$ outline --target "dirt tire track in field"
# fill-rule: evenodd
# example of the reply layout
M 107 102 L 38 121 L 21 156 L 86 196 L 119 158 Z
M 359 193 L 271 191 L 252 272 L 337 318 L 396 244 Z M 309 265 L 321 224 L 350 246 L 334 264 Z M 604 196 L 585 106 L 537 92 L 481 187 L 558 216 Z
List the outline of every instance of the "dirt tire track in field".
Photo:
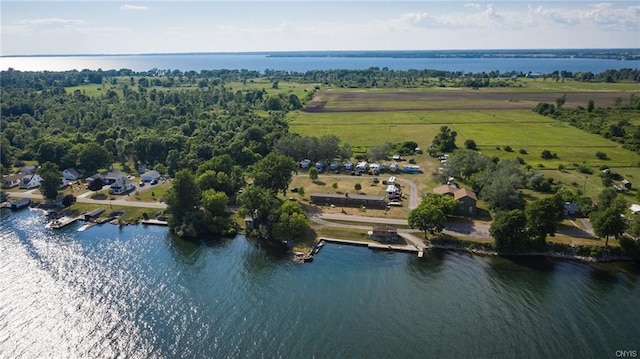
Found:
M 589 100 L 593 100 L 597 106 L 613 106 L 617 98 L 627 101 L 630 95 L 640 96 L 640 92 L 609 92 L 605 91 L 563 92 L 520 92 L 460 91 L 456 90 L 424 92 L 376 92 L 363 90 L 348 92 L 323 92 L 315 95 L 311 102 L 305 107 L 304 112 L 321 112 L 325 113 L 415 111 L 480 110 L 487 110 L 491 111 L 532 109 L 537 103 L 544 102 L 554 104 L 557 98 L 566 95 L 566 100 L 564 107 L 586 106 Z M 388 106 L 384 106 L 385 102 L 395 104 Z M 443 102 L 450 102 L 451 105 L 444 106 Z M 460 102 L 467 102 L 467 104 L 455 104 Z M 427 105 L 419 105 L 423 102 Z

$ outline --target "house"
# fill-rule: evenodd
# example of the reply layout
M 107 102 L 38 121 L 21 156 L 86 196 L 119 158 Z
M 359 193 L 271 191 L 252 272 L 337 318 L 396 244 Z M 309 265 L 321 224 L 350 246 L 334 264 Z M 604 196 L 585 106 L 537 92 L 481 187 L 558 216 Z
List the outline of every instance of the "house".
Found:
M 458 206 L 457 213 L 463 215 L 474 216 L 477 211 L 477 198 L 476 194 L 472 191 L 465 188 L 459 188 L 449 185 L 443 185 L 433 189 L 433 193 L 444 195 L 449 195 L 454 197 L 454 199 L 458 201 Z
M 22 173 L 26 175 L 33 174 L 35 174 L 36 170 L 36 166 L 34 165 L 28 165 L 20 168 L 20 173 Z
M 387 242 L 394 241 L 398 241 L 399 238 L 397 228 L 389 226 L 373 226 L 370 237 L 374 240 Z
M 312 203 L 320 205 L 330 205 L 350 207 L 363 207 L 384 209 L 388 206 L 384 196 L 357 195 L 343 194 L 328 194 L 314 193 L 310 195 Z
M 126 177 L 125 174 L 120 171 L 116 169 L 112 169 L 108 171 L 103 173 L 103 180 L 105 184 L 109 185 L 121 179 Z
M 118 195 L 126 193 L 134 189 L 135 185 L 129 178 L 123 177 L 118 180 L 112 184 L 110 186 L 109 192 L 112 194 Z
M 465 188 L 456 190 L 454 194 L 454 198 L 458 201 L 459 205 L 458 206 L 458 212 L 465 215 L 472 216 L 476 215 L 477 207 L 477 198 L 476 194 L 472 191 Z
M 433 189 L 433 192 L 437 194 L 454 196 L 455 192 L 460 189 L 459 188 L 449 185 L 443 185 Z
M 101 174 L 95 174 L 91 176 L 90 176 L 85 179 L 85 182 L 88 184 L 97 179 L 101 179 L 104 183 L 104 176 Z
M 74 168 L 67 168 L 62 172 L 63 178 L 70 181 L 74 181 L 79 179 L 82 178 L 83 174 L 78 170 Z
M 2 188 L 11 188 L 19 185 L 22 179 L 26 175 L 25 174 L 18 174 L 10 175 L 3 177 L 2 184 Z
M 151 182 L 155 180 L 160 180 L 158 179 L 162 176 L 157 171 L 153 170 L 152 171 L 148 171 L 142 174 L 141 176 L 141 180 L 145 182 Z
M 34 174 L 32 175 L 28 175 L 24 176 L 20 182 L 19 187 L 19 188 L 24 189 L 31 189 L 39 187 L 42 180 L 42 179 L 38 174 Z

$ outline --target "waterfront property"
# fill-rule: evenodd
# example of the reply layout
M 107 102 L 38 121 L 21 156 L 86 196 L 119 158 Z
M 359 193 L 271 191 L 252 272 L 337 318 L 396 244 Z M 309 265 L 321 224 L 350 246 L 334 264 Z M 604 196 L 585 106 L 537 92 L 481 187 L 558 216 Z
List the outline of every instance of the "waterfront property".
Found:
M 129 179 L 125 177 L 121 177 L 120 179 L 110 185 L 110 187 L 109 191 L 111 194 L 120 195 L 128 192 L 134 189 L 135 188 L 135 184 Z
M 42 180 L 42 179 L 39 174 L 34 174 L 32 175 L 27 175 L 22 178 L 20 182 L 19 187 L 21 189 L 31 189 L 39 187 Z
M 458 206 L 457 210 L 458 214 L 473 216 L 477 213 L 477 198 L 476 194 L 472 191 L 465 188 L 459 188 L 449 185 L 443 185 L 433 189 L 433 193 L 444 195 L 449 195 L 455 198 L 458 202 Z
M 10 175 L 3 177 L 2 184 L 2 188 L 11 188 L 15 187 L 19 185 L 23 177 L 25 177 L 25 174 L 20 173 L 18 174 Z
M 371 239 L 378 241 L 385 242 L 394 242 L 399 240 L 397 228 L 389 226 L 373 226 L 372 230 L 370 234 Z
M 352 195 L 348 194 L 329 194 L 313 193 L 311 196 L 311 202 L 318 205 L 330 205 L 352 207 L 363 207 L 384 209 L 388 206 L 384 196 L 361 195 L 355 194 Z
M 93 221 L 97 219 L 105 210 L 106 209 L 101 208 L 97 208 L 99 209 L 96 209 L 86 213 L 84 213 L 84 220 L 87 221 Z

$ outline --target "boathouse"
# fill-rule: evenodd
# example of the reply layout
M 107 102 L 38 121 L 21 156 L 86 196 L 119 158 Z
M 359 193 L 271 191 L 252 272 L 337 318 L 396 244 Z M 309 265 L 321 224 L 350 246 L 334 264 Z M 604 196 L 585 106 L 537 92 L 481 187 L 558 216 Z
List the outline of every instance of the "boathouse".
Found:
M 378 241 L 385 242 L 393 242 L 398 241 L 399 237 L 398 236 L 397 228 L 389 226 L 373 226 L 371 233 L 371 239 Z
M 84 214 L 84 220 L 87 221 L 91 221 L 97 219 L 105 210 L 106 209 L 99 208 L 94 210 L 93 210 Z

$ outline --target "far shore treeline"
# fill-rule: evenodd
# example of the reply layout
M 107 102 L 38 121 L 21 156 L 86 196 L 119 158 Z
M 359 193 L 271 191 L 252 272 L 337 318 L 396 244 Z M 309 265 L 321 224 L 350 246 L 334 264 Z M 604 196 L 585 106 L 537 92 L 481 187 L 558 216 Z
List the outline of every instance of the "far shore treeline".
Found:
M 257 228 L 262 234 L 286 241 L 299 236 L 309 222 L 303 211 L 295 204 L 274 201 L 275 195 L 286 190 L 297 162 L 303 159 L 350 158 L 353 154 L 349 145 L 334 135 L 305 137 L 289 132 L 287 112 L 303 110 L 319 89 L 328 87 L 345 88 L 492 87 L 521 87 L 517 79 L 535 75 L 519 72 L 496 72 L 468 73 L 431 70 L 392 70 L 374 67 L 362 70 L 332 70 L 297 72 L 278 71 L 218 70 L 187 71 L 155 69 L 138 73 L 127 69 L 114 70 L 47 72 L 24 72 L 11 69 L 0 73 L 2 89 L 0 129 L 0 160 L 3 174 L 14 173 L 23 163 L 52 164 L 61 171 L 67 168 L 81 168 L 87 174 L 119 164 L 126 172 L 137 172 L 141 163 L 177 179 L 177 184 L 165 196 L 172 215 L 170 222 L 175 231 L 188 237 L 203 233 L 232 234 L 232 222 L 224 208 L 231 201 L 237 201 L 248 216 L 266 226 Z M 558 71 L 546 74 L 534 74 L 543 81 L 561 82 L 565 80 L 608 83 L 640 81 L 640 69 L 617 69 L 599 73 Z M 626 123 L 616 134 L 638 133 L 638 123 Z M 257 190 L 246 190 L 238 197 L 238 191 L 246 185 L 248 178 Z M 294 88 L 280 89 L 283 83 L 296 83 Z M 640 100 L 630 104 L 634 111 L 640 110 Z

